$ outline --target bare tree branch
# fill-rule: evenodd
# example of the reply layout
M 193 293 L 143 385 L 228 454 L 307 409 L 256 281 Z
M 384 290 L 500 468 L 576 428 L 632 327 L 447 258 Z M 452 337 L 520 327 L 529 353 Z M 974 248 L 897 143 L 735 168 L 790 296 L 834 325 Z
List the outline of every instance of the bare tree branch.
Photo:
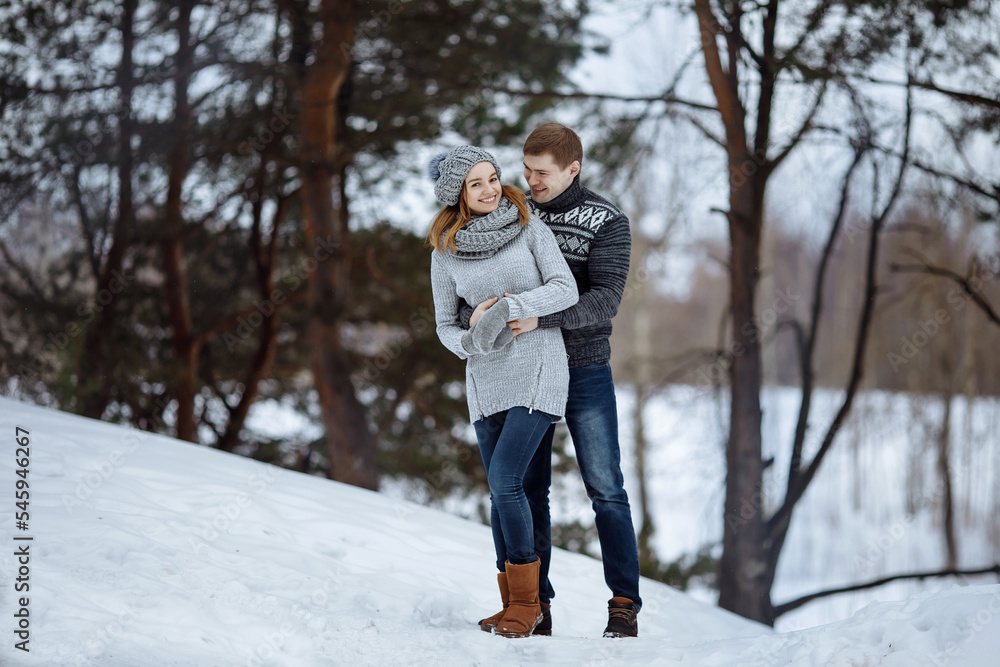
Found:
M 774 550 L 779 551 L 790 524 L 792 511 L 814 477 L 850 411 L 863 374 L 864 359 L 877 295 L 876 273 L 880 234 L 886 220 L 901 192 L 903 180 L 908 168 L 913 114 L 912 89 L 907 89 L 903 155 L 900 161 L 900 165 L 890 197 L 880 214 L 874 219 L 871 226 L 865 284 L 865 296 L 859 321 L 851 374 L 845 393 L 844 400 L 813 459 L 806 469 L 790 480 L 784 502 L 767 523 L 767 529 L 772 540 L 770 557 L 775 558 Z
M 18 274 L 38 300 L 42 303 L 51 306 L 49 299 L 34 279 L 27 267 L 13 257 L 4 241 L 0 239 L 0 252 L 9 266 Z
M 691 114 L 678 113 L 677 115 L 687 120 L 707 138 L 714 143 L 722 148 L 726 148 L 726 145 L 723 139 L 718 136 L 709 128 L 697 118 Z
M 848 209 L 847 204 L 851 180 L 869 147 L 857 144 L 854 159 L 844 176 L 837 214 L 832 225 L 817 269 L 808 334 L 803 337 L 803 355 L 800 360 L 802 369 L 802 389 L 803 395 L 799 413 L 789 470 L 789 486 L 800 472 L 801 458 L 810 411 L 814 377 L 814 357 L 820 319 L 823 312 L 823 291 L 827 269 L 833 254 L 833 250 Z
M 758 103 L 756 127 L 754 137 L 754 147 L 757 154 L 766 159 L 770 141 L 772 108 L 777 77 L 775 38 L 778 8 L 778 0 L 769 0 L 764 12 L 763 23 L 763 44 L 764 52 L 762 56 L 757 56 L 746 43 L 741 31 L 737 31 L 737 36 L 744 45 L 745 49 L 755 58 L 760 76 L 760 89 Z
M 729 84 L 730 73 L 722 63 L 716 36 L 725 33 L 714 13 L 708 0 L 694 0 L 695 10 L 698 17 L 702 48 L 705 58 L 708 77 L 714 93 L 718 102 L 718 110 L 728 131 L 742 119 L 737 117 L 736 111 L 743 104 L 733 94 Z M 728 67 L 733 68 L 736 63 L 730 62 Z
M 1000 202 L 1000 184 L 981 185 L 967 178 L 938 169 L 916 158 L 910 158 L 911 166 L 930 175 L 950 181 L 969 190 L 993 200 Z M 901 158 L 901 154 L 893 149 L 873 144 L 874 148 L 883 153 L 894 157 Z M 987 187 L 992 187 L 992 191 L 990 191 Z
M 929 91 L 938 93 L 970 105 L 990 107 L 996 109 L 1000 109 L 1000 100 L 986 97 L 974 93 L 946 88 L 935 83 L 932 79 L 924 80 L 913 79 L 910 83 L 914 87 Z M 907 85 L 907 81 L 892 81 L 864 75 L 859 75 L 854 78 L 879 85 L 902 87 Z
M 673 85 L 667 91 L 659 95 L 641 96 L 620 95 L 607 93 L 591 93 L 580 91 L 535 91 L 493 87 L 493 92 L 501 92 L 512 95 L 536 98 L 584 99 L 632 102 L 664 102 L 668 104 L 675 104 L 705 111 L 719 112 L 717 108 L 711 104 L 699 102 L 678 97 L 672 91 Z
M 233 327 L 237 326 L 242 318 L 246 318 L 255 313 L 261 313 L 257 305 L 227 316 L 210 328 L 193 337 L 194 344 L 200 347 L 212 339 Z M 279 304 L 274 305 L 274 316 L 287 308 L 304 300 L 306 294 L 304 290 L 300 289 L 288 295 L 286 300 Z
M 967 570 L 951 569 L 895 575 L 859 584 L 816 592 L 773 607 L 775 618 L 794 610 L 814 600 L 838 594 L 874 588 L 897 580 L 922 579 L 952 576 L 968 576 L 988 574 L 1000 574 L 1000 564 L 984 568 Z
M 854 159 L 844 176 L 838 209 L 821 257 L 815 280 L 812 306 L 809 323 L 809 333 L 805 332 L 798 321 L 793 322 L 797 337 L 802 387 L 802 396 L 789 466 L 786 499 L 790 496 L 801 475 L 801 462 L 814 388 L 814 358 L 820 318 L 823 311 L 823 290 L 827 268 L 846 213 L 849 189 L 852 177 L 870 147 L 860 142 L 856 142 Z M 791 506 L 779 522 L 776 514 L 765 526 L 770 541 L 767 552 L 768 562 L 772 572 L 776 568 L 791 519 Z
M 824 20 L 829 15 L 829 9 L 832 2 L 829 0 L 824 0 L 810 11 L 809 17 L 798 38 L 792 46 L 786 50 L 779 62 L 779 66 L 783 68 L 795 61 L 799 51 L 803 46 L 806 40 L 809 36 L 819 34 L 819 30 Z
M 88 259 L 92 270 L 95 281 L 100 282 L 101 278 L 100 266 L 101 262 L 93 231 L 93 224 L 87 211 L 80 186 L 81 167 L 77 164 L 74 169 L 72 178 L 67 179 L 72 193 L 73 200 L 76 205 L 81 229 L 87 248 Z
M 779 151 L 778 155 L 767 163 L 764 168 L 770 171 L 774 170 L 785 160 L 795 147 L 799 145 L 808 131 L 812 129 L 814 120 L 821 106 L 827 90 L 827 82 L 824 81 L 813 103 L 802 124 L 787 145 Z
M 922 261 L 918 264 L 905 264 L 893 263 L 889 265 L 890 270 L 901 273 L 922 273 L 946 278 L 959 285 L 993 323 L 1000 327 L 1000 315 L 988 300 L 982 294 L 980 289 L 976 289 L 971 285 L 970 280 L 946 268 L 931 265 Z

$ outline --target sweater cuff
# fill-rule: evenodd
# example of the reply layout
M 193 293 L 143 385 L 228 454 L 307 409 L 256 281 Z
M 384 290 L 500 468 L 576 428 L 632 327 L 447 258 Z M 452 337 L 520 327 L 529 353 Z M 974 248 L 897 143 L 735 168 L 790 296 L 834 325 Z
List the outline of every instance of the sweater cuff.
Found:
M 562 324 L 562 311 L 545 316 L 539 317 L 538 328 L 542 329 L 553 328 L 561 328 Z
M 505 303 L 507 307 L 507 320 L 510 321 L 520 319 L 523 317 L 521 304 L 509 297 L 505 297 L 496 304 Z

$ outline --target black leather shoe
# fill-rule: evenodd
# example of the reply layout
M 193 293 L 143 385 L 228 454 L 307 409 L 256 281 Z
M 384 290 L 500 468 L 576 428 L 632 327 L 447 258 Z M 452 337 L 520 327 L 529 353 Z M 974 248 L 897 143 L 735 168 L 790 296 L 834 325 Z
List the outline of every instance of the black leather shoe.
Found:
M 551 636 L 552 632 L 552 625 L 550 607 L 547 603 L 541 603 L 542 616 L 543 616 L 542 620 L 532 633 L 534 635 Z
M 637 637 L 637 615 L 638 611 L 630 598 L 614 597 L 609 602 L 609 622 L 602 636 L 608 638 Z

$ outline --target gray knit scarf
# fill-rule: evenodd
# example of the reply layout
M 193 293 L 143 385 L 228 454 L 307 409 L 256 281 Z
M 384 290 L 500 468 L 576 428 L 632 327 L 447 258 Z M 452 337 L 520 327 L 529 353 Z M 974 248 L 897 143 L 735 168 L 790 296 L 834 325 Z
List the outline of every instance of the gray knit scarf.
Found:
M 473 216 L 470 220 L 455 236 L 456 256 L 463 259 L 485 259 L 491 257 L 518 234 L 522 228 L 519 223 L 518 209 L 508 198 L 501 198 L 496 210 L 484 216 Z

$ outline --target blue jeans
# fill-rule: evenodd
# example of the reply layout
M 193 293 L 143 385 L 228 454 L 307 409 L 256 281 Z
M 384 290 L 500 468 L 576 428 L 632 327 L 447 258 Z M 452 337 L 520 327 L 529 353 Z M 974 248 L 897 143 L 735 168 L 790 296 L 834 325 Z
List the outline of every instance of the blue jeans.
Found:
M 637 545 L 628 498 L 624 487 L 620 464 L 617 410 L 611 369 L 607 363 L 579 368 L 570 368 L 569 396 L 565 419 L 571 435 L 582 477 L 595 514 L 606 583 L 614 597 L 627 597 L 641 608 L 639 592 L 639 567 Z M 551 554 L 551 521 L 549 511 L 549 488 L 551 480 L 551 459 L 552 441 L 555 428 L 553 423 L 547 431 L 524 477 L 524 484 L 535 528 L 535 550 L 540 559 L 540 599 L 547 602 L 555 595 L 548 577 Z
M 533 517 L 523 487 L 525 473 L 547 430 L 556 418 L 548 413 L 523 407 L 515 407 L 503 412 L 489 416 L 474 423 L 481 455 L 487 472 L 491 501 L 491 525 L 499 571 L 505 571 L 505 562 L 509 561 L 513 564 L 525 564 L 536 560 Z

